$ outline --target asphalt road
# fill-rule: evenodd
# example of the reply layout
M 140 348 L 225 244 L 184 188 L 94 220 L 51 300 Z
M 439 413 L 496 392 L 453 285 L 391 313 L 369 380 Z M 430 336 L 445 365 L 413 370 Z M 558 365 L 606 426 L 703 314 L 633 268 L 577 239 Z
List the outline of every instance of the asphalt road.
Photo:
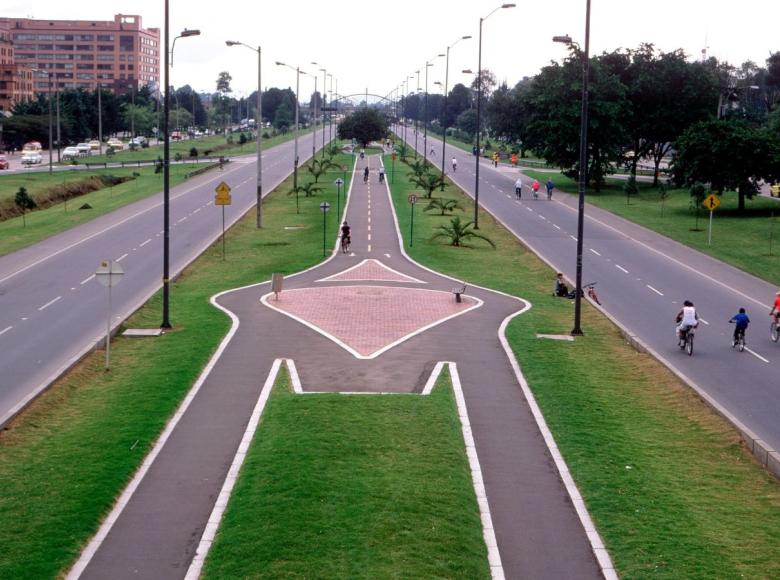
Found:
M 586 211 L 584 247 L 583 283 L 597 281 L 598 294 L 605 310 L 625 327 L 704 391 L 775 450 L 780 449 L 780 343 L 770 342 L 768 313 L 777 287 L 607 212 L 588 205 Z M 551 202 L 542 191 L 537 201 L 530 194 L 530 179 L 523 177 L 525 185 L 521 201 L 515 199 L 514 182 L 520 174 L 519 170 L 503 166 L 496 168 L 488 160 L 481 160 L 479 202 L 553 267 L 573 281 L 576 268 L 577 201 L 575 197 L 555 191 Z M 693 300 L 703 321 L 696 334 L 694 355 L 690 358 L 676 346 L 674 317 L 685 299 Z M 472 197 L 475 187 L 475 156 L 448 144 L 446 170 L 450 178 Z M 747 334 L 747 349 L 741 353 L 731 348 L 732 325 L 727 322 L 740 308 L 745 306 L 752 322 Z M 427 150 L 434 149 L 433 163 L 440 165 L 442 157 L 441 142 L 429 134 Z M 422 157 L 424 133 L 420 131 L 417 144 Z M 413 128 L 407 128 L 407 141 L 414 145 Z M 452 173 L 450 161 L 453 156 L 458 160 L 457 171 Z
M 102 260 L 112 259 L 120 263 L 125 273 L 121 283 L 112 290 L 112 326 L 117 324 L 140 306 L 162 285 L 162 193 L 159 193 L 0 259 L 0 426 L 18 409 L 79 359 L 105 335 L 108 299 L 107 290 L 96 282 L 93 275 Z M 173 188 L 171 192 L 171 273 L 179 272 L 221 234 L 221 210 L 213 206 L 214 188 L 222 179 L 232 187 L 233 204 L 226 207 L 226 224 L 230 225 L 254 205 L 256 199 L 255 158 L 237 158 L 222 171 L 213 170 Z M 263 153 L 263 191 L 269 192 L 292 172 L 294 144 L 290 140 Z M 299 154 L 302 163 L 311 155 L 311 134 L 299 138 Z M 175 326 L 177 313 L 173 310 L 171 320 Z

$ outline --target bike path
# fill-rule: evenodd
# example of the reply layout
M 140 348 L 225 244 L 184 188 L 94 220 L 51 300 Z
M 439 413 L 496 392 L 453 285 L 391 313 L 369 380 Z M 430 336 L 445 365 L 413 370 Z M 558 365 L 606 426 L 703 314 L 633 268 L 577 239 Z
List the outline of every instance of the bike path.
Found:
M 83 578 L 184 578 L 268 372 L 276 358 L 294 359 L 304 391 L 420 392 L 437 361 L 454 361 L 458 366 L 504 572 L 507 578 L 595 578 L 603 576 L 590 541 L 598 534 L 587 534 L 577 512 L 497 333 L 505 319 L 528 306 L 521 300 L 484 289 L 468 287 L 464 300 L 471 309 L 413 336 L 372 358 L 358 358 L 327 336 L 279 311 L 280 307 L 291 308 L 290 295 L 309 293 L 304 303 L 312 320 L 343 304 L 320 298 L 332 294 L 343 299 L 346 294 L 369 296 L 358 305 L 349 302 L 340 314 L 348 340 L 359 342 L 369 330 L 384 331 L 378 320 L 392 319 L 398 324 L 423 318 L 427 303 L 404 301 L 404 292 L 431 292 L 457 309 L 450 291 L 457 283 L 414 264 L 402 255 L 388 191 L 372 173 L 372 182 L 354 181 L 345 214 L 352 227 L 352 247 L 349 254 L 338 253 L 318 267 L 287 278 L 276 309 L 259 302 L 271 289 L 264 283 L 227 292 L 216 300 L 240 321 L 237 330 L 223 350 L 168 439 L 113 524 L 104 526 L 105 538 L 86 565 Z M 403 281 L 359 279 L 368 266 L 403 277 Z M 357 163 L 358 175 L 366 162 L 376 167 L 377 156 Z M 612 567 L 602 548 L 602 564 Z

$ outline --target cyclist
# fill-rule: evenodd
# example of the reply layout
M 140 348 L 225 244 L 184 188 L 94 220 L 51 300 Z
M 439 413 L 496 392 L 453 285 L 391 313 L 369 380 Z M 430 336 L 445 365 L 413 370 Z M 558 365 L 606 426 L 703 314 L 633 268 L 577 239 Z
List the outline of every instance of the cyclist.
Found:
M 365 155 L 365 150 L 361 148 L 360 153 L 360 159 L 363 159 Z
M 341 232 L 342 236 L 341 244 L 342 250 L 345 254 L 349 249 L 351 242 L 351 228 L 347 222 L 348 221 L 344 221 L 341 227 Z
M 384 182 L 385 174 L 385 169 L 383 166 L 379 168 L 379 183 L 383 183 Z
M 780 325 L 780 290 L 776 292 L 776 296 L 771 310 L 770 312 L 770 316 L 774 316 L 775 320 L 775 324 Z
M 535 179 L 532 184 L 533 197 L 536 199 L 538 198 L 538 192 L 540 188 L 540 184 L 538 180 Z
M 457 168 L 457 161 L 455 157 L 452 157 L 451 163 L 453 171 L 454 172 L 456 172 Z
M 750 320 L 746 312 L 745 308 L 739 308 L 739 312 L 730 319 L 728 323 L 735 323 L 735 329 L 734 329 L 732 346 L 736 346 L 738 340 L 741 335 L 744 340 L 746 330 L 750 322 Z
M 554 183 L 553 182 L 549 177 L 546 183 L 547 197 L 548 200 L 551 200 L 554 187 Z
M 367 183 L 369 178 L 369 168 L 367 165 L 364 169 L 363 179 L 364 183 Z
M 678 313 L 675 320 L 677 324 L 676 333 L 678 340 L 682 340 L 687 332 L 692 329 L 695 329 L 698 325 L 699 318 L 694 305 L 691 301 L 685 299 L 683 307 Z
M 522 192 L 522 181 L 520 177 L 518 177 L 514 185 L 515 187 L 515 193 L 518 200 L 522 199 L 521 198 Z

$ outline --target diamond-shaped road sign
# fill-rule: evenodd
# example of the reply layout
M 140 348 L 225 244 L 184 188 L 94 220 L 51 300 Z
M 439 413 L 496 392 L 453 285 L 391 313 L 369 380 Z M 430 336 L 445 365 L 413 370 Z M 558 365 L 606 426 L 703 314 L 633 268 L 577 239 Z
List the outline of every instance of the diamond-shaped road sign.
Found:
M 703 206 L 707 209 L 711 211 L 715 210 L 719 206 L 721 202 L 719 197 L 714 194 L 709 194 L 703 201 Z

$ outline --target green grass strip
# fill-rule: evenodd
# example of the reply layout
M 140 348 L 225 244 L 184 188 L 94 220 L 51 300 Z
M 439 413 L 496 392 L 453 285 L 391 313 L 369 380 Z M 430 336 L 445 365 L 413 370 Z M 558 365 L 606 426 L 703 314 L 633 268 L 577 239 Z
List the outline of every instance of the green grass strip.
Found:
M 496 251 L 478 241 L 468 248 L 456 248 L 428 241 L 435 227 L 450 219 L 422 212 L 424 201 L 419 199 L 414 218 L 414 246 L 405 250 L 424 265 L 465 280 L 529 299 L 534 308 L 509 324 L 507 336 L 620 575 L 626 578 L 708 579 L 715 578 L 779 578 L 780 570 L 780 484 L 756 463 L 744 448 L 737 433 L 655 360 L 630 348 L 611 324 L 586 304 L 582 312 L 585 337 L 572 343 L 538 339 L 536 333 L 566 334 L 572 329 L 573 309 L 571 301 L 550 296 L 554 274 L 487 213 L 480 214 L 480 231 L 499 245 Z M 394 201 L 403 235 L 408 237 L 410 212 L 407 196 L 412 190 L 397 165 Z M 466 208 L 460 215 L 471 219 L 474 207 L 471 201 L 450 183 L 440 196 L 456 199 Z
M 278 381 L 265 410 L 204 569 L 204 578 L 490 578 L 486 549 L 452 388 L 445 369 L 430 396 L 410 395 L 347 396 L 336 394 L 296 395 L 291 392 L 286 375 Z
M 220 242 L 211 247 L 171 285 L 171 319 L 175 329 L 155 339 L 129 339 L 118 336 L 112 343 L 112 371 L 103 371 L 103 352 L 91 355 L 37 400 L 0 435 L 0 578 L 53 578 L 69 568 L 110 509 L 230 326 L 229 318 L 209 304 L 209 297 L 222 290 L 269 279 L 272 272 L 288 274 L 310 267 L 322 259 L 322 214 L 318 206 L 325 198 L 335 207 L 336 188 L 332 182 L 343 174 L 339 171 L 322 177 L 326 190 L 311 198 L 300 197 L 300 214 L 296 214 L 294 196 L 289 196 L 290 178 L 264 201 L 264 229 L 256 229 L 254 210 L 227 232 L 227 259 L 223 261 Z M 161 299 L 159 293 L 128 321 L 128 327 L 158 327 L 161 320 Z M 338 220 L 334 210 L 327 215 L 331 245 L 335 239 Z M 342 165 L 351 163 L 349 155 L 335 158 Z
M 691 207 L 691 197 L 687 189 L 669 189 L 667 198 L 662 200 L 658 188 L 644 182 L 638 182 L 639 193 L 627 199 L 623 187 L 626 181 L 618 179 L 608 179 L 607 184 L 600 193 L 588 189 L 587 202 L 597 206 L 768 281 L 780 285 L 780 201 L 759 196 L 746 201 L 746 209 L 741 212 L 737 209 L 737 193 L 730 192 L 721 197 L 721 204 L 713 216 L 712 245 L 707 245 L 709 212 L 700 206 L 697 210 Z M 551 176 L 558 189 L 573 193 L 577 192 L 577 182 L 562 175 L 531 171 L 525 171 L 526 175 L 538 179 L 543 183 Z M 766 296 L 767 308 L 771 302 L 771 296 Z

